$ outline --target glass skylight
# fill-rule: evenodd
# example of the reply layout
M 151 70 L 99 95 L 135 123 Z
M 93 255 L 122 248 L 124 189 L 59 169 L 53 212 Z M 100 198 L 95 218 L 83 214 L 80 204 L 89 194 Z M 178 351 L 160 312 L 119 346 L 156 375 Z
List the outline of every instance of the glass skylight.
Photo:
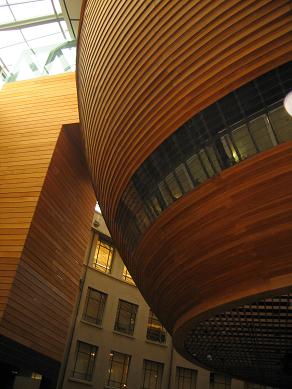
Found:
M 66 45 L 72 39 L 68 30 L 67 24 L 64 20 L 59 0 L 0 0 L 0 82 L 30 78 L 46 74 L 53 74 L 62 72 L 75 70 L 75 60 L 76 50 L 75 45 L 70 44 Z M 53 67 L 50 58 L 54 58 L 56 62 Z M 57 46 L 57 54 L 54 56 L 52 52 Z

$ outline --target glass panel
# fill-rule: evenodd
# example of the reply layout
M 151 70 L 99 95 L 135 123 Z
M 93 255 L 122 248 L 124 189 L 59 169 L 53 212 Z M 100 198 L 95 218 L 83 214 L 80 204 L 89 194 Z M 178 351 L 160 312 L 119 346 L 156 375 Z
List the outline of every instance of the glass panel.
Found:
M 186 167 L 182 164 L 175 169 L 177 179 L 179 180 L 180 184 L 183 189 L 184 193 L 186 193 L 190 191 L 194 186 L 191 179 Z
M 226 153 L 228 157 L 231 162 L 231 165 L 235 165 L 234 164 L 239 162 L 239 159 L 236 151 L 233 145 L 233 143 L 229 135 L 227 134 L 224 135 L 220 137 L 222 138 L 220 138 L 223 145 Z
M 129 368 L 130 362 L 130 355 L 125 354 L 113 351 L 111 351 L 110 356 L 109 367 L 108 374 L 107 385 L 114 388 L 124 388 L 126 387 Z
M 11 5 L 11 9 L 17 21 L 39 17 L 54 14 L 54 11 L 50 0 L 40 0 L 42 1 L 35 2 L 34 1 L 33 6 L 28 6 L 30 5 L 24 3 L 22 4 Z
M 131 335 L 133 335 L 134 331 L 136 315 L 137 314 L 138 306 L 134 304 L 121 300 L 119 300 L 118 308 L 117 313 L 114 330 L 125 333 Z
M 165 329 L 160 322 L 153 312 L 150 309 L 149 314 L 147 328 L 147 333 L 146 335 L 147 339 L 156 342 L 161 343 L 165 343 L 166 341 L 166 331 Z
M 93 266 L 97 269 L 105 273 L 110 273 L 111 269 L 113 254 L 113 247 L 108 243 L 102 240 L 99 240 L 97 244 L 96 250 L 95 252 Z
M 292 119 L 291 117 L 284 108 L 285 107 L 280 107 L 275 110 L 269 113 L 270 120 L 279 142 L 286 142 L 284 141 L 292 140 Z
M 205 168 L 209 176 L 210 177 L 215 175 L 216 173 L 213 168 L 210 162 L 209 156 L 203 148 L 202 150 L 200 150 L 199 154 L 201 161 Z
M 170 189 L 166 186 L 164 182 L 163 181 L 158 184 L 158 186 L 159 188 L 162 196 L 165 202 L 166 206 L 168 206 L 173 203 L 174 200 L 173 199 L 171 195 Z
M 103 293 L 91 288 L 88 288 L 87 296 L 86 301 L 84 308 L 83 319 L 90 322 L 100 325 L 101 325 L 107 296 L 105 293 Z
M 165 180 L 164 180 L 169 189 L 171 193 L 173 198 L 176 199 L 180 198 L 182 196 L 182 192 L 177 180 L 173 173 L 171 173 L 165 177 Z
M 219 173 L 221 171 L 221 167 L 220 167 L 218 159 L 215 151 L 213 147 L 211 146 L 207 146 L 205 149 L 206 153 L 208 154 L 209 160 L 210 160 L 212 165 L 212 169 L 215 169 L 216 173 Z
M 252 155 L 256 153 L 256 149 L 251 137 L 248 131 L 247 125 L 244 125 L 232 131 L 232 135 L 237 148 L 240 153 L 241 159 L 245 159 Z
M 186 161 L 186 163 L 193 178 L 193 179 L 197 185 L 198 184 L 205 181 L 207 178 L 207 176 L 204 170 L 200 161 L 199 157 L 195 154 Z
M 270 135 L 263 116 L 260 117 L 250 122 L 250 130 L 254 140 L 257 145 L 258 149 L 261 151 L 263 151 L 272 147 L 273 147 L 273 144 L 272 139 Z
M 96 355 L 97 351 L 97 347 L 80 341 L 78 341 L 77 344 L 75 362 L 73 371 L 71 376 L 81 379 L 91 381 L 93 372 Z
M 7 7 L 3 6 L 2 8 L 1 6 L 0 19 L 0 24 L 5 24 L 9 23 L 14 22 L 14 18 L 8 6 Z M 2 44 L 1 45 L 2 47 Z
M 29 27 L 28 27 L 21 29 L 23 35 L 24 35 L 25 39 L 29 41 L 35 39 L 42 37 L 48 36 L 53 34 L 60 33 L 60 27 L 58 22 L 54 22 L 56 23 L 48 23 L 40 25 Z M 46 42 L 45 45 L 49 45 Z
M 125 265 L 124 264 L 123 274 L 123 278 L 126 282 L 130 284 L 135 285 L 135 281 L 134 283 L 133 279 L 130 274 Z
M 197 373 L 197 371 L 192 369 L 177 367 L 176 372 L 176 389 L 196 389 Z
M 0 48 L 11 46 L 16 44 L 23 43 L 24 39 L 20 31 L 18 30 L 10 30 L 8 31 L 0 31 Z
M 143 368 L 144 372 L 143 382 L 142 389 L 159 389 L 161 388 L 163 369 L 164 365 L 162 363 L 146 360 L 144 360 L 144 364 Z
M 147 227 L 150 223 L 150 221 L 144 209 L 140 209 L 140 210 L 136 212 L 137 226 L 138 224 L 139 229 L 143 232 L 145 231 Z
M 211 373 L 210 376 L 210 389 L 231 389 L 231 379 L 230 377 L 215 373 Z

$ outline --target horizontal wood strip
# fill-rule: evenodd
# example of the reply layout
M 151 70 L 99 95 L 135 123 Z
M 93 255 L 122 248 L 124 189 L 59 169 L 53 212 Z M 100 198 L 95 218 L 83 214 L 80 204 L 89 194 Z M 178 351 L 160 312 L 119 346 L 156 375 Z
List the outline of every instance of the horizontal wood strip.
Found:
M 76 93 L 75 75 L 71 73 L 62 75 L 8 84 L 2 90 L 0 96 L 1 117 L 0 132 L 0 306 L 0 334 L 54 359 L 61 360 L 76 293 L 78 289 L 81 269 L 90 227 L 95 200 L 82 150 L 82 143 L 78 125 L 64 126 L 79 121 Z

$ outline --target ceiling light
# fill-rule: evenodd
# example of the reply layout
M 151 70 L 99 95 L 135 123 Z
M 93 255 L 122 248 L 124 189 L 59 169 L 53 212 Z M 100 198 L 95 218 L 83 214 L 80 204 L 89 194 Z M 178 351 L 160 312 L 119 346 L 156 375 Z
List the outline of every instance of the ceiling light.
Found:
M 292 91 L 290 91 L 286 96 L 284 100 L 284 106 L 289 115 L 292 116 Z

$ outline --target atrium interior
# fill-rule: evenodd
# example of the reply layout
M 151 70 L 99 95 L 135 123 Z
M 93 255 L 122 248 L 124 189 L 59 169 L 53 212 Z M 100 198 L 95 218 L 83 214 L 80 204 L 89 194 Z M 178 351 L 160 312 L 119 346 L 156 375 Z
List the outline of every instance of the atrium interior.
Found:
M 120 0 L 0 0 L 0 389 L 246 389 L 292 389 L 292 8 L 290 0 Z

